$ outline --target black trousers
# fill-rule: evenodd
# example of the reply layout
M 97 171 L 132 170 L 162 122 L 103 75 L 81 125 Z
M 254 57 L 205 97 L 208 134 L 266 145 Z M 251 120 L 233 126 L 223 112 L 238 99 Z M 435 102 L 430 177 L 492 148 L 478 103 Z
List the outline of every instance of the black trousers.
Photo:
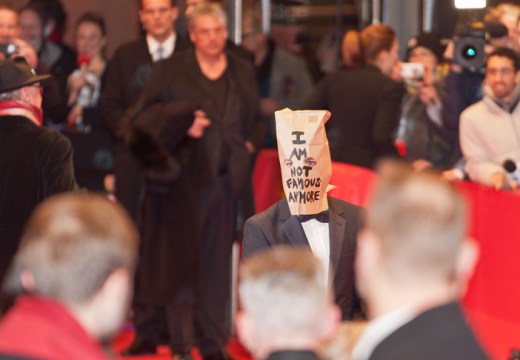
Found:
M 194 326 L 195 296 L 192 289 L 182 290 L 176 295 L 171 304 L 163 306 L 144 304 L 134 305 L 134 322 L 136 329 L 136 341 L 138 346 L 143 345 L 155 352 L 155 348 L 160 345 L 169 345 L 173 353 L 184 355 L 189 354 L 195 342 L 194 333 Z
M 198 338 L 198 346 L 203 357 L 221 350 L 226 344 L 229 339 L 231 330 L 230 316 L 231 306 L 231 262 L 232 246 L 236 236 L 237 200 L 230 187 L 227 175 L 221 175 L 215 184 L 201 189 L 200 196 L 200 224 L 202 231 L 201 256 L 201 277 L 200 304 L 197 314 L 196 322 Z

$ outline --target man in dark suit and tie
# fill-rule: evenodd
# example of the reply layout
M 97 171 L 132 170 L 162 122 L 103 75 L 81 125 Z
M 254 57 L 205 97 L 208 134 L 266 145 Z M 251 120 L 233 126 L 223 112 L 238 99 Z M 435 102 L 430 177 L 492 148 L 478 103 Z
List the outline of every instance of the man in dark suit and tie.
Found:
M 352 360 L 395 360 L 410 359 L 433 360 L 483 360 L 488 358 L 481 348 L 467 323 L 458 300 L 463 293 L 478 257 L 478 250 L 474 242 L 466 238 L 466 213 L 463 199 L 452 186 L 432 174 L 415 173 L 401 165 L 385 163 L 369 208 L 370 216 L 366 226 L 359 234 L 356 264 L 356 277 L 359 291 L 366 303 L 370 320 L 353 351 Z
M 178 10 L 174 0 L 140 0 L 140 20 L 145 31 L 145 36 L 133 42 L 123 45 L 117 49 L 108 66 L 100 104 L 103 119 L 112 134 L 120 142 L 115 151 L 116 197 L 135 219 L 137 215 L 139 197 L 141 188 L 136 163 L 122 143 L 123 130 L 121 125 L 126 112 L 130 108 L 135 105 L 141 94 L 155 62 L 169 58 L 174 53 L 189 47 L 189 42 L 177 36 L 174 27 L 178 14 Z
M 115 163 L 114 169 L 116 188 L 115 195 L 136 222 L 140 208 L 140 201 L 144 187 L 138 163 L 124 143 L 125 128 L 123 119 L 130 108 L 136 105 L 155 63 L 171 57 L 172 54 L 189 47 L 189 42 L 177 36 L 174 26 L 178 15 L 178 11 L 174 0 L 140 0 L 140 10 L 139 15 L 141 23 L 145 32 L 145 36 L 133 42 L 123 45 L 117 49 L 108 67 L 101 97 L 100 107 L 104 122 L 113 136 L 118 140 L 114 151 Z M 167 331 L 163 311 L 149 305 L 151 299 L 155 305 L 161 304 L 153 294 L 136 287 L 134 303 L 134 320 L 136 324 L 137 334 L 136 340 L 128 352 L 129 354 L 154 353 L 157 345 L 168 343 Z M 162 272 L 174 271 L 175 267 L 164 268 Z M 143 303 L 143 296 L 148 302 Z
M 341 309 L 343 319 L 352 318 L 354 287 L 354 278 L 353 265 L 356 246 L 356 238 L 364 213 L 362 208 L 326 195 L 330 175 L 331 163 L 324 125 L 330 114 L 324 111 L 312 112 L 288 112 L 282 111 L 276 113 L 278 147 L 282 165 L 282 174 L 286 199 L 278 202 L 265 211 L 252 217 L 246 221 L 244 228 L 243 257 L 246 258 L 259 250 L 283 244 L 298 246 L 310 247 L 315 255 L 322 260 L 328 278 L 332 281 L 336 296 L 335 301 Z M 318 127 L 313 126 L 317 118 L 322 119 Z M 297 177 L 300 168 L 302 176 Z

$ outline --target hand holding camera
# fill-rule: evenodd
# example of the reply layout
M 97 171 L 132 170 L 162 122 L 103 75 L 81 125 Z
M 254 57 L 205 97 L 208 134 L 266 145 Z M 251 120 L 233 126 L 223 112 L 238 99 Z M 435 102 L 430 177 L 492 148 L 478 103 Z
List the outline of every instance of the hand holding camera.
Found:
M 26 42 L 20 39 L 13 39 L 13 41 L 4 43 L 0 43 L 0 59 L 5 59 L 13 57 L 18 56 L 24 57 L 32 68 L 36 67 L 38 62 L 38 58 L 36 53 L 34 49 Z
M 401 63 L 401 76 L 407 85 L 411 86 L 417 89 L 420 100 L 426 105 L 433 105 L 438 99 L 437 91 L 433 85 L 434 81 L 433 69 L 428 68 L 425 64 L 417 62 Z
M 11 58 L 18 50 L 17 46 L 13 43 L 11 42 L 7 42 L 9 43 L 0 43 L 0 54 L 2 54 L 4 59 Z

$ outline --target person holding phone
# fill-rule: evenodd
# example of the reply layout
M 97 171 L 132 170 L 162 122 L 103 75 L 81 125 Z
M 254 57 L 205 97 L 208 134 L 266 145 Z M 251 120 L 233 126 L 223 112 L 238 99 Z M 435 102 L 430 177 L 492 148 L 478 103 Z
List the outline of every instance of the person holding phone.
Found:
M 406 150 L 405 159 L 409 161 L 419 170 L 430 167 L 444 169 L 452 166 L 454 151 L 445 137 L 442 119 L 443 78 L 447 71 L 446 67 L 442 62 L 443 48 L 440 41 L 440 37 L 432 33 L 424 33 L 409 39 L 406 62 L 401 65 L 400 74 L 402 80 L 407 84 L 407 91 L 403 99 L 401 118 L 396 140 L 403 142 Z

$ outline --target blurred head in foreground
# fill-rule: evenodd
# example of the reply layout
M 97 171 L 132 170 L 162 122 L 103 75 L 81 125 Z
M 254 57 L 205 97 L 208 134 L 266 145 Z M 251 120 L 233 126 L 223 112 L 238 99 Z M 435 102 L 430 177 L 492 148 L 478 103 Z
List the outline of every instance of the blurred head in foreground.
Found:
M 92 337 L 101 340 L 107 339 L 117 331 L 125 318 L 132 292 L 133 274 L 136 262 L 138 246 L 138 238 L 137 233 L 130 219 L 121 207 L 108 201 L 105 197 L 82 194 L 64 194 L 55 196 L 38 206 L 28 222 L 17 254 L 12 265 L 11 271 L 4 285 L 4 289 L 11 293 L 25 293 L 32 296 L 50 299 L 62 304 Z
M 400 306 L 432 307 L 456 299 L 462 294 L 471 275 L 478 256 L 478 250 L 474 242 L 466 238 L 467 227 L 465 202 L 451 184 L 432 174 L 413 172 L 402 164 L 387 162 L 380 167 L 380 179 L 375 189 L 369 207 L 369 218 L 364 230 L 358 235 L 358 249 L 356 261 L 356 269 L 359 291 L 367 303 L 371 317 L 376 317 Z
M 325 281 L 323 266 L 309 249 L 280 246 L 271 249 L 257 253 L 248 258 L 241 267 L 239 292 L 243 309 L 237 318 L 237 329 L 240 339 L 253 354 L 256 359 L 266 359 L 272 352 L 285 350 L 302 351 L 315 351 L 320 341 L 331 334 L 340 318 L 340 313 L 333 301 L 332 289 Z

